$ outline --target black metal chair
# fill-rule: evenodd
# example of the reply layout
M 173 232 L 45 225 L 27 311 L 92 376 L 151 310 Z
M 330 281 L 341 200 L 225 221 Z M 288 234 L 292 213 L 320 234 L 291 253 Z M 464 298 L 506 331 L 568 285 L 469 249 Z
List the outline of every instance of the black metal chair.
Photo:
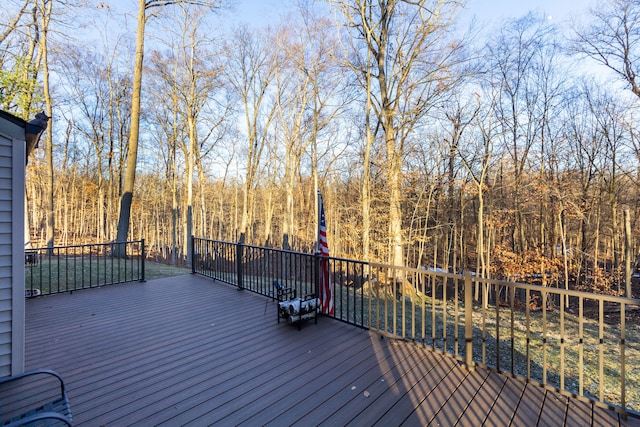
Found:
M 315 294 L 308 294 L 298 298 L 295 288 L 285 287 L 274 280 L 273 284 L 275 288 L 278 302 L 277 315 L 278 323 L 280 323 L 280 319 L 286 319 L 288 324 L 297 324 L 299 331 L 303 322 L 307 320 L 314 319 L 317 325 L 317 318 L 319 302 Z
M 0 405 L 0 425 L 16 427 L 30 424 L 37 425 L 59 425 L 62 423 L 72 427 L 73 424 L 71 410 L 68 398 L 66 394 L 64 382 L 59 374 L 49 369 L 41 369 L 39 370 L 29 371 L 15 376 L 0 378 L 0 390 L 4 390 L 6 386 L 11 394 L 12 385 L 18 385 L 18 381 L 22 379 L 33 377 L 37 375 L 50 375 L 58 380 L 60 388 L 60 395 L 53 400 L 43 404 L 36 403 L 31 409 L 18 415 L 14 414 L 10 415 L 8 419 L 4 419 L 8 414 L 4 413 L 5 408 Z
M 276 291 L 276 294 L 278 306 L 277 313 L 277 320 L 279 324 L 281 317 L 280 310 L 280 302 L 291 300 L 296 298 L 296 291 L 294 288 L 286 287 L 281 284 L 276 280 L 274 280 L 273 285 Z

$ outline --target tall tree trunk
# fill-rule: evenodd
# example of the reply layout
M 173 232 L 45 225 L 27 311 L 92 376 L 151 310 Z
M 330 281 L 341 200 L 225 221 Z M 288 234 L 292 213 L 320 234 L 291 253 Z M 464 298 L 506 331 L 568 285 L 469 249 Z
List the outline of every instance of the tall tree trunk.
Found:
M 630 213 L 628 208 L 624 208 L 624 253 L 625 287 L 625 296 L 632 299 L 631 266 L 633 255 L 633 249 L 631 243 L 632 236 L 631 232 L 631 228 Z
M 39 40 L 42 58 L 43 72 L 43 85 L 46 113 L 48 117 L 52 117 L 52 103 L 50 89 L 48 54 L 48 31 L 52 10 L 53 0 L 41 0 L 39 4 L 41 15 L 41 31 Z M 51 250 L 54 245 L 55 228 L 54 179 L 53 150 L 53 142 L 52 125 L 49 125 L 46 130 L 46 152 L 47 174 L 47 208 L 46 235 L 47 247 Z
M 179 210 L 177 191 L 177 182 L 176 163 L 175 158 L 176 156 L 175 143 L 172 148 L 171 158 L 172 156 L 171 171 L 171 195 L 172 199 L 171 218 L 171 265 L 176 265 L 177 261 L 178 241 L 178 232 Z
M 199 201 L 200 207 L 199 211 L 200 215 L 199 222 L 199 229 L 194 230 L 194 234 L 201 236 L 209 237 L 213 235 L 213 229 L 208 220 L 207 196 L 206 191 L 207 187 L 206 182 L 206 178 L 203 166 L 199 159 L 196 165 L 199 188 Z M 200 153 L 198 153 L 198 157 L 200 160 Z M 211 206 L 212 210 L 213 206 Z
M 612 272 L 614 272 L 618 286 L 618 291 L 623 291 L 621 280 L 620 271 L 621 264 L 620 260 L 619 235 L 618 212 L 618 204 L 615 199 L 615 195 L 611 194 L 610 193 L 612 216 L 612 234 L 611 239 L 613 258 Z
M 564 208 L 560 208 L 559 221 L 560 235 L 562 246 L 563 269 L 564 277 L 564 283 L 565 289 L 569 290 L 569 273 L 568 250 L 566 228 L 566 212 Z
M 480 277 L 485 277 L 488 271 L 488 267 L 486 263 L 485 256 L 485 244 L 484 239 L 485 235 L 484 224 L 484 199 L 483 190 L 479 184 L 478 195 L 478 204 L 477 215 L 478 219 L 477 230 L 477 246 L 478 266 L 478 270 L 480 273 Z
M 283 224 L 283 244 L 282 249 L 289 250 L 294 246 L 295 232 L 294 219 L 295 215 L 294 208 L 294 181 L 297 156 L 294 155 L 293 150 L 294 143 L 287 143 L 287 148 L 285 164 L 284 182 L 285 190 L 285 200 Z
M 363 258 L 366 262 L 370 260 L 370 240 L 371 218 L 371 202 L 370 198 L 371 188 L 371 177 L 370 162 L 371 150 L 374 136 L 371 130 L 371 73 L 368 68 L 366 71 L 366 95 L 367 97 L 365 111 L 365 146 L 363 164 L 362 195 L 362 219 L 363 223 L 362 238 L 362 248 Z M 370 51 L 368 51 L 368 58 L 367 63 L 370 63 Z
M 187 119 L 188 125 L 188 130 L 189 146 L 186 153 L 186 173 L 187 187 L 186 210 L 186 227 L 183 245 L 186 253 L 187 265 L 191 266 L 191 244 L 192 246 L 191 237 L 193 233 L 193 187 L 194 165 L 196 156 L 197 134 L 195 118 L 190 112 Z M 194 90 L 193 85 L 191 90 Z
M 127 163 L 120 204 L 120 209 L 116 240 L 119 244 L 115 246 L 113 252 L 113 256 L 122 257 L 126 256 L 126 250 L 125 246 L 120 244 L 127 241 L 129 229 L 131 209 L 132 205 L 136 171 L 139 134 L 140 120 L 141 96 L 144 50 L 144 37 L 146 21 L 146 9 L 145 0 L 138 0 L 138 5 L 136 47 L 133 82 L 131 113 L 131 125 L 128 146 Z
M 390 250 L 390 264 L 397 266 L 404 266 L 404 253 L 402 233 L 401 186 L 402 172 L 401 168 L 402 164 L 401 155 L 397 152 L 395 133 L 393 129 L 386 129 L 388 165 L 389 210 Z

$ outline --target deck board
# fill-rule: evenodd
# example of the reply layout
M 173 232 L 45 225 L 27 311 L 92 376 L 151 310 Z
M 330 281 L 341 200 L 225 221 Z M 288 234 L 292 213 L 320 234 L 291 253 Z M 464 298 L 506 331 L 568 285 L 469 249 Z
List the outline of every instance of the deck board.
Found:
M 444 403 L 440 409 L 429 422 L 435 425 L 455 425 L 462 416 L 467 410 L 467 408 L 477 396 L 488 376 L 488 371 L 484 370 L 480 370 L 468 374 L 459 385 L 455 392 L 455 399 L 450 398 Z M 413 425 L 414 415 L 419 411 L 415 411 L 405 422 L 406 425 Z M 477 418 L 472 421 L 480 420 Z
M 316 419 L 320 424 L 331 425 L 334 418 L 343 419 L 363 412 L 370 404 L 369 399 L 375 399 L 395 384 L 395 382 L 401 379 L 404 373 L 411 370 L 417 366 L 422 366 L 427 356 L 418 346 L 406 346 L 397 341 L 385 342 L 376 337 L 372 337 L 372 346 L 386 348 L 391 357 L 381 361 L 380 368 L 352 381 L 352 385 L 342 389 L 335 393 L 306 415 L 305 419 L 298 419 L 294 425 L 303 426 L 309 425 L 306 420 Z M 325 411 L 326 407 L 336 408 L 331 412 Z M 366 390 L 369 394 L 369 398 L 363 397 Z
M 458 424 L 463 426 L 470 425 L 474 422 L 481 421 L 479 422 L 484 423 L 489 413 L 496 403 L 507 380 L 507 378 L 494 372 L 489 372 L 485 380 L 476 394 L 459 418 Z
M 550 425 L 564 425 L 566 419 L 568 403 L 568 397 L 550 391 L 546 391 L 545 396 L 541 410 L 541 418 L 545 420 Z
M 167 420 L 167 425 L 179 425 L 200 420 L 204 423 L 221 421 L 226 424 L 231 422 L 226 417 L 243 409 L 252 404 L 252 411 L 259 412 L 257 425 L 276 417 L 283 410 L 282 403 L 287 408 L 298 403 L 299 398 L 308 390 L 313 391 L 321 387 L 322 375 L 311 377 L 310 372 L 329 372 L 336 376 L 344 374 L 345 362 L 350 358 L 361 358 L 360 354 L 371 348 L 365 340 L 353 340 L 347 348 L 331 347 L 329 343 L 316 340 L 310 342 L 300 341 L 299 353 L 293 353 L 287 360 L 281 357 L 264 359 L 262 364 L 236 375 L 224 385 L 224 398 L 218 398 L 214 404 L 210 401 L 208 405 L 192 398 L 185 409 L 176 417 Z M 313 332 L 305 329 L 305 337 L 313 337 Z M 158 418 L 148 420 L 155 424 Z M 307 386 L 313 381 L 313 389 Z M 156 417 L 163 417 L 160 412 Z M 232 387 L 237 383 L 238 387 Z
M 321 402 L 329 398 L 335 390 L 341 390 L 349 388 L 363 375 L 378 370 L 380 358 L 386 358 L 386 347 L 374 348 L 371 344 L 372 337 L 368 334 L 364 333 L 350 345 L 349 350 L 358 349 L 357 353 L 346 351 L 340 351 L 329 358 L 324 365 L 317 366 L 325 372 L 314 378 L 309 378 L 304 371 L 298 371 L 299 377 L 274 390 L 269 391 L 269 403 L 255 413 L 250 415 L 239 411 L 223 420 L 234 425 L 243 422 L 260 424 L 289 425 L 295 422 L 300 418 L 308 419 L 307 414 Z M 322 410 L 331 413 L 336 409 L 325 403 Z M 277 405 L 282 402 L 286 402 L 285 406 Z M 313 381 L 313 387 L 308 386 Z
M 627 420 L 622 419 L 618 414 L 613 411 L 608 410 L 597 407 L 593 404 L 591 405 L 592 413 L 592 426 L 620 425 L 625 426 L 640 426 L 640 420 L 633 418 L 629 418 Z
M 569 399 L 568 402 L 567 408 L 566 427 L 581 427 L 585 426 L 590 425 L 591 421 L 592 405 L 589 403 L 581 401 L 577 399 Z
M 384 426 L 393 424 L 395 420 L 401 423 L 405 422 L 407 416 L 411 416 L 411 422 L 407 425 L 425 425 L 430 422 L 452 396 L 454 392 L 470 373 L 452 366 L 448 371 L 437 369 L 430 371 L 431 375 L 425 375 L 409 389 L 405 392 L 405 396 L 400 399 L 377 421 L 375 425 Z M 446 375 L 441 375 L 442 372 L 446 372 Z
M 416 400 L 421 398 L 420 387 L 414 387 L 423 380 L 424 383 L 439 384 L 454 369 L 454 362 L 434 354 L 432 358 L 424 358 L 423 363 L 415 366 L 402 375 L 393 385 L 383 391 L 380 396 L 370 403 L 365 410 L 351 419 L 348 425 L 384 425 L 394 425 L 401 421 L 404 417 L 395 414 L 407 415 L 416 408 Z M 459 375 L 465 375 L 461 370 Z
M 327 425 L 451 425 L 541 425 L 566 419 L 566 425 L 619 425 L 619 416 L 614 412 L 481 369 L 469 373 L 457 361 L 408 342 L 388 339 L 329 318 L 303 324 L 302 330 L 276 321 L 276 304 L 268 299 L 200 276 L 188 275 L 140 283 L 124 284 L 32 299 L 26 302 L 26 368 L 52 368 L 64 376 L 77 426 L 175 425 Z M 623 425 L 639 425 L 632 418 Z
M 515 411 L 513 422 L 514 425 L 526 425 L 526 423 L 533 419 L 539 420 L 546 423 L 549 418 L 542 411 L 545 398 L 545 389 L 530 384 L 526 384 L 522 391 L 521 397 L 517 405 Z
M 526 384 L 519 381 L 514 381 L 508 378 L 507 378 L 494 405 L 484 421 L 487 426 L 493 427 L 511 425 L 514 416 L 524 391 Z M 537 416 L 534 420 L 538 420 Z

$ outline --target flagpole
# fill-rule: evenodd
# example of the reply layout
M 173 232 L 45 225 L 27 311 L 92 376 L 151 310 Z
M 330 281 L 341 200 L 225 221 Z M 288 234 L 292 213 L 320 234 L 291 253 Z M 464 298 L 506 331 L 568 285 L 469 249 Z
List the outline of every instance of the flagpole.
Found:
M 315 257 L 314 255 L 315 263 L 315 280 L 316 296 L 320 303 L 322 282 L 321 276 L 320 269 L 320 240 L 321 202 L 321 194 L 319 189 L 317 190 L 316 205 L 316 234 Z M 322 312 L 322 308 L 320 306 L 318 311 Z
M 316 209 L 316 253 L 320 253 L 320 230 L 321 214 L 322 198 L 320 190 L 319 189 L 317 190 Z
M 319 216 L 318 221 L 318 234 L 316 250 L 317 250 L 316 257 L 318 261 L 319 281 L 318 280 L 319 295 L 319 299 L 321 307 L 321 312 L 330 315 L 334 315 L 334 304 L 330 281 L 329 250 L 327 238 L 326 219 L 324 212 L 324 206 L 322 197 L 320 191 L 318 191 Z

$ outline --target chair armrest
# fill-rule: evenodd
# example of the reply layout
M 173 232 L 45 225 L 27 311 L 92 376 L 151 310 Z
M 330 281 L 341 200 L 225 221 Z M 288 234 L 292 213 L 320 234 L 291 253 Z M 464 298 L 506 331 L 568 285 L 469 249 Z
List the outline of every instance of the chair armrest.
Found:
M 64 422 L 68 426 L 73 427 L 73 423 L 70 418 L 56 412 L 42 412 L 25 417 L 11 423 L 7 424 L 3 424 L 3 427 L 17 427 L 27 425 L 34 422 L 44 420 L 51 419 L 55 419 Z
M 0 385 L 12 382 L 17 380 L 23 378 L 31 376 L 43 374 L 44 375 L 50 375 L 55 377 L 59 380 L 61 389 L 61 396 L 65 396 L 65 388 L 63 380 L 61 376 L 56 372 L 52 370 L 46 369 L 39 369 L 25 372 L 17 375 L 3 378 L 0 378 Z
M 279 301 L 283 301 L 293 299 L 297 298 L 296 297 L 296 290 L 292 288 L 283 288 L 277 290 L 277 296 Z

